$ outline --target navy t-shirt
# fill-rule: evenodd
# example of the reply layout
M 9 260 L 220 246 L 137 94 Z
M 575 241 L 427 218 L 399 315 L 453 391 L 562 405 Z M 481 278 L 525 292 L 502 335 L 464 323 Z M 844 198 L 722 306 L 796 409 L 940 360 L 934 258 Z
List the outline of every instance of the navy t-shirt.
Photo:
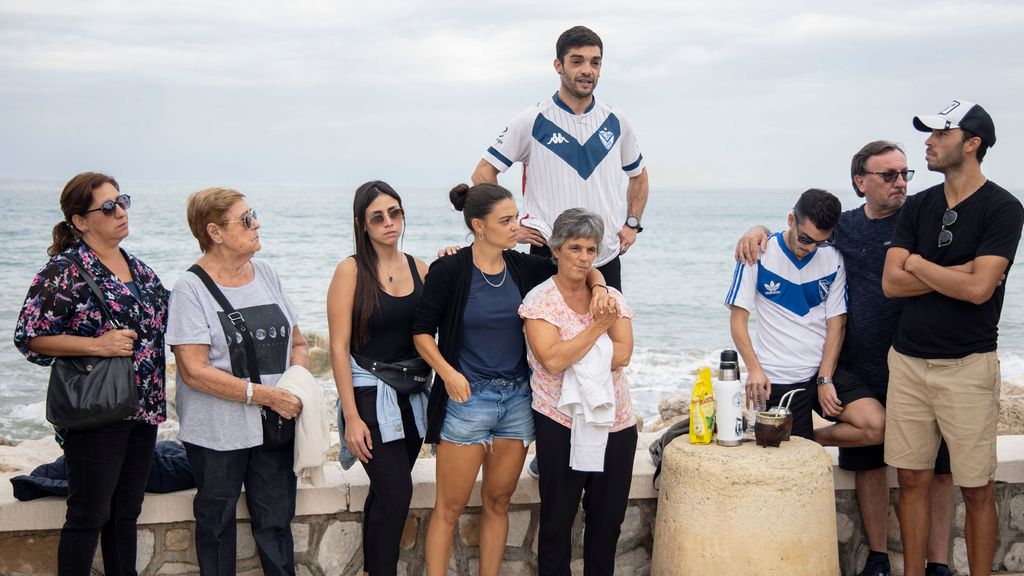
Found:
M 469 382 L 486 379 L 499 378 L 513 379 L 525 374 L 523 322 L 517 311 L 523 300 L 511 274 L 487 275 L 487 282 L 475 264 L 472 273 L 470 291 L 463 315 L 464 330 L 459 356 L 460 370 Z
M 882 291 L 882 276 L 886 252 L 890 244 L 899 216 L 899 212 L 885 218 L 871 219 L 866 216 L 863 206 L 841 213 L 836 230 L 836 247 L 843 256 L 847 274 L 847 321 L 842 350 L 839 361 L 840 366 L 856 375 L 864 384 L 884 389 L 888 382 L 887 354 L 895 335 L 903 305 L 903 299 L 888 299 Z
M 939 184 L 909 198 L 901 212 L 891 246 L 906 249 L 944 267 L 962 264 L 981 256 L 999 256 L 1007 258 L 1012 265 L 1024 222 L 1024 207 L 1011 193 L 987 180 L 976 192 L 952 208 L 958 213 L 957 221 L 947 228 L 953 235 L 952 243 L 944 247 L 938 247 L 938 239 L 947 205 L 943 185 Z M 987 302 L 977 305 L 932 292 L 906 300 L 894 343 L 895 350 L 903 354 L 920 358 L 960 358 L 973 353 L 995 351 L 997 346 L 998 324 L 1004 296 L 1004 285 L 999 285 Z M 1009 277 L 1009 264 L 1005 272 Z

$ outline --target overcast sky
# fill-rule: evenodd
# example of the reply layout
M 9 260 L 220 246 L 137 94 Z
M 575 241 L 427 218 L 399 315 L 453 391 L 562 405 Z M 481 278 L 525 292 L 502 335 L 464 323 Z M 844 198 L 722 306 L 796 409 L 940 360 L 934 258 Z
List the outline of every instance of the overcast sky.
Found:
M 483 151 L 514 114 L 555 92 L 554 43 L 559 33 L 576 23 L 589 26 L 604 38 L 605 58 L 597 95 L 628 115 L 638 135 L 654 189 L 753 187 L 777 188 L 846 185 L 851 154 L 869 139 L 889 138 L 906 144 L 917 188 L 940 181 L 923 166 L 923 134 L 912 130 L 912 115 L 937 112 L 956 97 L 982 103 L 994 118 L 999 141 L 984 162 L 985 175 L 1010 188 L 1024 183 L 1018 167 L 1024 151 L 1024 2 L 869 1 L 831 2 L 816 0 L 569 2 L 400 1 L 352 2 L 314 0 L 225 2 L 163 1 L 0 0 L 0 178 L 66 179 L 80 170 L 105 170 L 120 179 L 348 185 L 379 177 L 400 186 L 445 187 L 468 178 Z

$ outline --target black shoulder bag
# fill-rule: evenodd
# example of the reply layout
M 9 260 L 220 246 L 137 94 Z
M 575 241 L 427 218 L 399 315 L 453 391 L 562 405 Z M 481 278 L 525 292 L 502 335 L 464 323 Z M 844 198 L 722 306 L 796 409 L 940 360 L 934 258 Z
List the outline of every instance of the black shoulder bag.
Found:
M 63 356 L 57 358 L 51 368 L 46 401 L 46 419 L 57 428 L 74 430 L 93 428 L 117 422 L 135 414 L 139 408 L 139 399 L 133 364 L 131 356 L 102 357 L 90 356 Z M 81 275 L 97 298 L 102 313 L 116 330 L 120 327 L 107 305 L 103 294 L 81 261 L 75 256 L 69 254 L 64 256 L 77 265 Z
M 232 306 L 223 293 L 204 269 L 197 264 L 193 264 L 188 270 L 200 278 L 210 293 L 222 308 L 233 325 L 242 336 L 250 380 L 255 384 L 261 384 L 259 364 L 253 336 L 248 329 L 243 316 Z M 263 428 L 263 445 L 267 447 L 278 447 L 291 444 L 294 440 L 295 434 L 295 419 L 284 419 L 274 410 L 266 406 L 260 406 Z

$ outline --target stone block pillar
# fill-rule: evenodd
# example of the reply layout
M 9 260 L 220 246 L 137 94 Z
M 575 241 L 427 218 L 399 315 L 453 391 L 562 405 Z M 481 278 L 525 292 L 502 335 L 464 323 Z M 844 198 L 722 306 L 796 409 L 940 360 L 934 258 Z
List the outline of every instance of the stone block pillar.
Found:
M 734 574 L 755 574 L 759 576 L 826 576 L 839 574 L 834 484 L 831 458 L 823 448 L 814 442 L 794 437 L 779 448 L 762 448 L 749 441 L 738 447 L 690 444 L 685 434 L 671 443 L 664 452 L 652 561 L 652 576 L 700 576 Z

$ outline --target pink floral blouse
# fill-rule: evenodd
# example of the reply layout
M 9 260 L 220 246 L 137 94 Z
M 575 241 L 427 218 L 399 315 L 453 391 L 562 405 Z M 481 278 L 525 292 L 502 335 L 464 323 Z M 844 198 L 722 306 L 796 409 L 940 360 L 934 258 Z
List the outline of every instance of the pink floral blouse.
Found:
M 592 313 L 580 314 L 569 308 L 551 277 L 528 293 L 519 309 L 521 318 L 544 320 L 557 327 L 562 340 L 569 340 L 587 328 L 593 321 Z M 531 384 L 533 395 L 532 408 L 566 427 L 571 427 L 571 419 L 557 409 L 557 405 L 560 397 L 563 372 L 551 373 L 546 371 L 528 346 L 527 359 L 532 371 Z M 623 369 L 612 372 L 616 406 L 615 422 L 610 432 L 620 431 L 636 424 L 630 396 L 628 382 Z M 634 318 L 634 311 L 627 306 L 621 293 L 613 288 L 609 288 L 610 295 L 619 303 L 621 317 Z

